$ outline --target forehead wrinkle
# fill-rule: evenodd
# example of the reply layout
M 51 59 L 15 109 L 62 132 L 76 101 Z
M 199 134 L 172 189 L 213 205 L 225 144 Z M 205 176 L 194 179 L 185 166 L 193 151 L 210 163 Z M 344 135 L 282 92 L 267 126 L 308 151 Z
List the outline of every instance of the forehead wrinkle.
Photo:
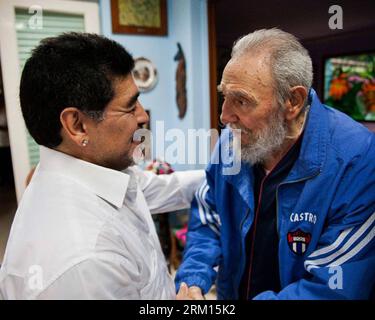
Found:
M 256 83 L 264 87 L 271 86 L 267 82 L 272 81 L 271 58 L 269 51 L 264 52 L 260 52 L 254 51 L 256 52 L 249 52 L 246 54 L 238 57 L 232 61 L 234 67 L 239 67 L 245 77 L 248 77 L 248 81 L 256 81 Z M 251 70 L 247 69 L 251 66 Z M 270 81 L 264 81 L 268 79 Z
M 265 88 L 265 87 L 269 87 L 271 85 L 267 85 L 262 78 L 258 75 L 257 75 L 254 80 L 258 85 Z
M 218 91 L 221 92 L 226 95 L 235 97 L 244 98 L 250 100 L 257 101 L 253 94 L 247 90 L 243 88 L 240 88 L 235 85 L 230 84 L 226 85 L 225 83 L 220 83 L 222 84 L 218 85 Z
M 248 54 L 231 59 L 227 64 L 224 70 L 221 83 L 219 87 L 226 96 L 230 90 L 232 92 L 235 90 L 240 88 L 245 91 L 247 96 L 252 97 L 255 102 L 258 102 L 262 100 L 268 100 L 273 94 L 274 90 L 274 86 L 270 64 L 270 59 L 268 54 L 260 53 L 255 55 Z

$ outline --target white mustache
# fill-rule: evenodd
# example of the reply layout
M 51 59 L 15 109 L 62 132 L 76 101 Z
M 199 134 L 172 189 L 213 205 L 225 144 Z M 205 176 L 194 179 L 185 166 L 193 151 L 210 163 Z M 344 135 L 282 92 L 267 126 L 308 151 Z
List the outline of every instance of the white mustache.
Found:
M 227 124 L 226 127 L 227 128 L 233 131 L 234 130 L 240 130 L 241 134 L 245 134 L 249 135 L 252 134 L 251 130 L 247 129 L 249 128 L 244 128 L 240 126 L 238 126 L 231 124 Z

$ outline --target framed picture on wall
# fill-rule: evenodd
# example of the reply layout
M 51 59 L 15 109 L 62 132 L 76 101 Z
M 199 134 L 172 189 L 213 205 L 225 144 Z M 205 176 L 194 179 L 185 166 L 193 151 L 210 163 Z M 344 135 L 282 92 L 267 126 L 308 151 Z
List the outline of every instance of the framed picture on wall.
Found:
M 375 122 L 375 52 L 367 53 L 351 55 L 340 55 L 332 57 L 327 57 L 324 61 L 324 103 L 345 113 L 357 121 L 366 122 Z
M 111 0 L 112 29 L 113 33 L 131 34 L 150 35 L 161 35 L 159 36 L 167 35 L 167 7 L 166 0 Z

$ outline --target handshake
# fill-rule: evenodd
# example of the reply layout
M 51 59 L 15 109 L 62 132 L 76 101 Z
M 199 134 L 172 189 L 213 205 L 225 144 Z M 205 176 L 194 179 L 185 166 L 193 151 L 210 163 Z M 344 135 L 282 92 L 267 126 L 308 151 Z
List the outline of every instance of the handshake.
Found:
M 186 283 L 182 282 L 180 286 L 179 290 L 176 297 L 178 301 L 179 300 L 205 300 L 205 299 L 200 288 L 196 286 L 194 286 L 188 287 Z

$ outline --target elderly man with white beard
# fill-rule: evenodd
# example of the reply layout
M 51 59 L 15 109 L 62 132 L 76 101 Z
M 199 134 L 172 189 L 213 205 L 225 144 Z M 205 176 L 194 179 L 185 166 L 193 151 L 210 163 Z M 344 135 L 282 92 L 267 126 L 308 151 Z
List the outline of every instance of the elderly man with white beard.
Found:
M 183 262 L 176 276 L 176 286 L 180 293 L 188 293 L 191 299 L 202 299 L 216 279 L 218 299 L 368 299 L 373 293 L 375 274 L 375 212 L 375 135 L 361 125 L 338 111 L 321 104 L 312 86 L 312 61 L 307 51 L 294 36 L 278 29 L 262 29 L 240 38 L 234 45 L 231 58 L 225 68 L 218 88 L 224 98 L 221 120 L 229 129 L 240 129 L 241 148 L 233 150 L 235 155 L 242 154 L 240 173 L 226 175 L 224 161 L 211 161 L 206 170 L 206 180 L 196 194 L 193 204 Z M 220 149 L 228 145 L 227 136 L 223 134 L 214 151 L 213 159 L 217 159 Z

